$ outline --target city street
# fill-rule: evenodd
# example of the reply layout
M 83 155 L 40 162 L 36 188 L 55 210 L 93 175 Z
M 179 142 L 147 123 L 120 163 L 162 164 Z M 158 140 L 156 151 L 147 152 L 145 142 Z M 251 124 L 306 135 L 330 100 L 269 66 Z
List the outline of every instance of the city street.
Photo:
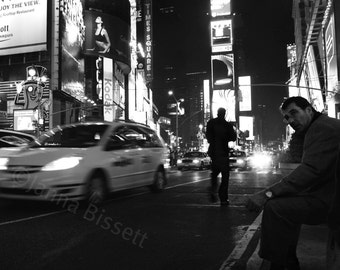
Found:
M 69 203 L 65 205 L 39 202 L 7 201 L 0 201 L 0 210 L 2 214 L 0 218 L 1 248 L 0 255 L 1 269 L 170 269 L 227 269 L 235 260 L 247 255 L 249 242 L 243 240 L 256 234 L 256 230 L 249 230 L 249 226 L 253 224 L 258 214 L 248 212 L 243 205 L 246 197 L 279 179 L 279 174 L 260 172 L 232 172 L 230 182 L 230 206 L 221 208 L 218 204 L 210 204 L 207 194 L 210 171 L 178 171 L 174 169 L 169 174 L 169 182 L 166 190 L 160 193 L 151 193 L 147 187 L 112 194 L 107 202 L 100 209 L 93 205 L 85 206 Z

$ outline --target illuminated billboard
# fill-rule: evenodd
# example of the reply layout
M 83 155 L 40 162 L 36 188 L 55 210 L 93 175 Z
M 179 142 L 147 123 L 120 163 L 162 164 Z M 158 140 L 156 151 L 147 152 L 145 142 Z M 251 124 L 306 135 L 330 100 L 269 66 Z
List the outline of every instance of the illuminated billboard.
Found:
M 227 121 L 235 122 L 236 117 L 235 116 L 235 97 L 234 90 L 215 90 L 213 91 L 212 104 L 212 114 L 213 118 L 217 117 L 217 109 L 221 107 L 226 109 L 226 117 L 225 117 Z
M 11 0 L 4 0 L 0 2 L 0 55 L 7 55 L 47 50 L 47 1 L 33 1 Z
M 13 110 L 14 130 L 21 131 L 31 131 L 35 130 L 35 124 L 33 124 L 37 121 L 38 117 L 38 110 L 28 109 L 25 109 L 21 110 Z
M 251 77 L 249 76 L 240 76 L 239 79 L 239 91 L 240 89 L 239 96 L 239 110 L 242 111 L 250 111 L 252 110 L 251 93 Z
M 85 33 L 85 39 L 84 54 L 104 57 L 113 59 L 126 65 L 126 71 L 124 70 L 126 74 L 130 72 L 130 49 L 129 42 L 130 44 L 129 28 L 128 24 L 119 18 L 101 12 L 93 11 L 84 11 Z
M 212 87 L 214 90 L 223 89 L 228 89 L 233 87 L 233 76 L 234 72 L 233 59 L 233 54 L 221 54 L 217 55 L 212 55 L 211 57 L 211 61 L 212 83 Z
M 254 117 L 250 116 L 240 116 L 239 119 L 239 128 L 242 132 L 249 131 L 249 137 L 248 135 L 247 140 L 254 140 Z
M 211 0 L 211 13 L 212 17 L 223 16 L 232 14 L 231 13 L 230 0 Z
M 72 1 L 65 1 L 65 5 L 62 11 L 62 15 L 60 19 L 61 39 L 62 44 L 61 49 L 61 89 L 76 98 L 80 100 L 84 93 L 84 86 L 85 82 L 84 71 L 84 57 L 82 54 L 82 49 L 85 37 L 84 28 L 85 28 L 83 18 L 83 0 L 76 0 Z
M 309 76 L 309 85 L 311 86 L 310 93 L 310 101 L 313 105 L 316 110 L 320 112 L 324 110 L 324 105 L 321 87 L 320 84 L 319 76 L 317 67 L 316 62 L 313 46 L 309 46 L 307 56 L 307 62 L 306 64 L 308 68 Z
M 212 51 L 213 53 L 218 52 L 228 52 L 232 51 L 232 20 L 230 19 L 227 19 L 223 20 L 211 21 L 211 41 Z

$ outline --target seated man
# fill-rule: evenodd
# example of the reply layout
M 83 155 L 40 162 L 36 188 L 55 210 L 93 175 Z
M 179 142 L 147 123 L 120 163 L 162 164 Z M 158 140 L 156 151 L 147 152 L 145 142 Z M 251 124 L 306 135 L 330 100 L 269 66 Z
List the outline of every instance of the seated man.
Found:
M 259 256 L 271 262 L 271 270 L 280 269 L 296 270 L 300 269 L 298 260 L 296 256 L 296 250 L 301 224 L 317 224 L 326 223 L 329 209 L 334 191 L 336 163 L 338 148 L 340 141 L 340 120 L 331 118 L 316 111 L 307 100 L 301 97 L 291 97 L 284 101 L 280 108 L 285 121 L 297 132 L 304 137 L 302 161 L 298 167 L 280 181 L 266 189 L 251 196 L 247 202 L 247 209 L 260 211 L 263 207 L 263 213 L 261 229 L 261 238 Z

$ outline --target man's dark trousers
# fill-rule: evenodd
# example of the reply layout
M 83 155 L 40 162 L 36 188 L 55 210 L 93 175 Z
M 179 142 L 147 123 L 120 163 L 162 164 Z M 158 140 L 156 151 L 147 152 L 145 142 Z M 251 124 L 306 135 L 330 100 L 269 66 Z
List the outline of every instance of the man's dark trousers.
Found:
M 291 256 L 295 256 L 296 248 L 298 241 L 300 230 L 302 224 L 313 225 L 321 224 L 326 222 L 328 210 L 327 204 L 317 198 L 310 195 L 300 195 L 302 196 L 283 197 L 279 197 L 268 200 L 264 207 L 261 228 L 261 241 L 259 255 L 262 258 L 275 263 L 286 265 Z
M 229 176 L 229 161 L 228 157 L 216 157 L 212 158 L 211 186 L 212 190 L 212 194 L 216 194 L 218 189 L 219 198 L 221 202 L 226 202 L 228 199 Z M 218 186 L 218 176 L 221 172 L 221 183 L 219 189 Z

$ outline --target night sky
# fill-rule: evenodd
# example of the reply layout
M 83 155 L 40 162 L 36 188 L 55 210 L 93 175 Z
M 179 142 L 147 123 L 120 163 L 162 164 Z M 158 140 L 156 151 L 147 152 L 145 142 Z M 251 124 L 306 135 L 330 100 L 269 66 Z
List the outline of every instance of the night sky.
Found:
M 239 46 L 243 49 L 244 66 L 246 73 L 251 76 L 253 84 L 284 84 L 289 78 L 289 70 L 287 66 L 286 45 L 294 42 L 294 28 L 292 16 L 291 0 L 234 0 L 234 10 L 236 14 L 236 31 L 241 41 Z M 157 80 L 160 71 L 156 68 L 168 64 L 174 66 L 182 73 L 209 70 L 210 60 L 210 35 L 209 24 L 210 18 L 208 14 L 210 7 L 210 2 L 206 0 L 158 0 L 153 2 L 155 9 L 174 3 L 176 16 L 166 18 L 159 17 L 156 10 L 154 17 L 154 67 L 155 71 L 154 96 L 156 104 L 160 107 L 166 95 L 162 90 L 162 86 Z M 264 126 L 263 134 L 265 139 L 273 140 L 283 135 L 284 127 L 278 108 L 287 93 L 287 88 L 282 87 L 252 86 L 252 92 L 253 110 L 256 116 L 262 113 Z M 265 104 L 265 111 L 257 109 Z

